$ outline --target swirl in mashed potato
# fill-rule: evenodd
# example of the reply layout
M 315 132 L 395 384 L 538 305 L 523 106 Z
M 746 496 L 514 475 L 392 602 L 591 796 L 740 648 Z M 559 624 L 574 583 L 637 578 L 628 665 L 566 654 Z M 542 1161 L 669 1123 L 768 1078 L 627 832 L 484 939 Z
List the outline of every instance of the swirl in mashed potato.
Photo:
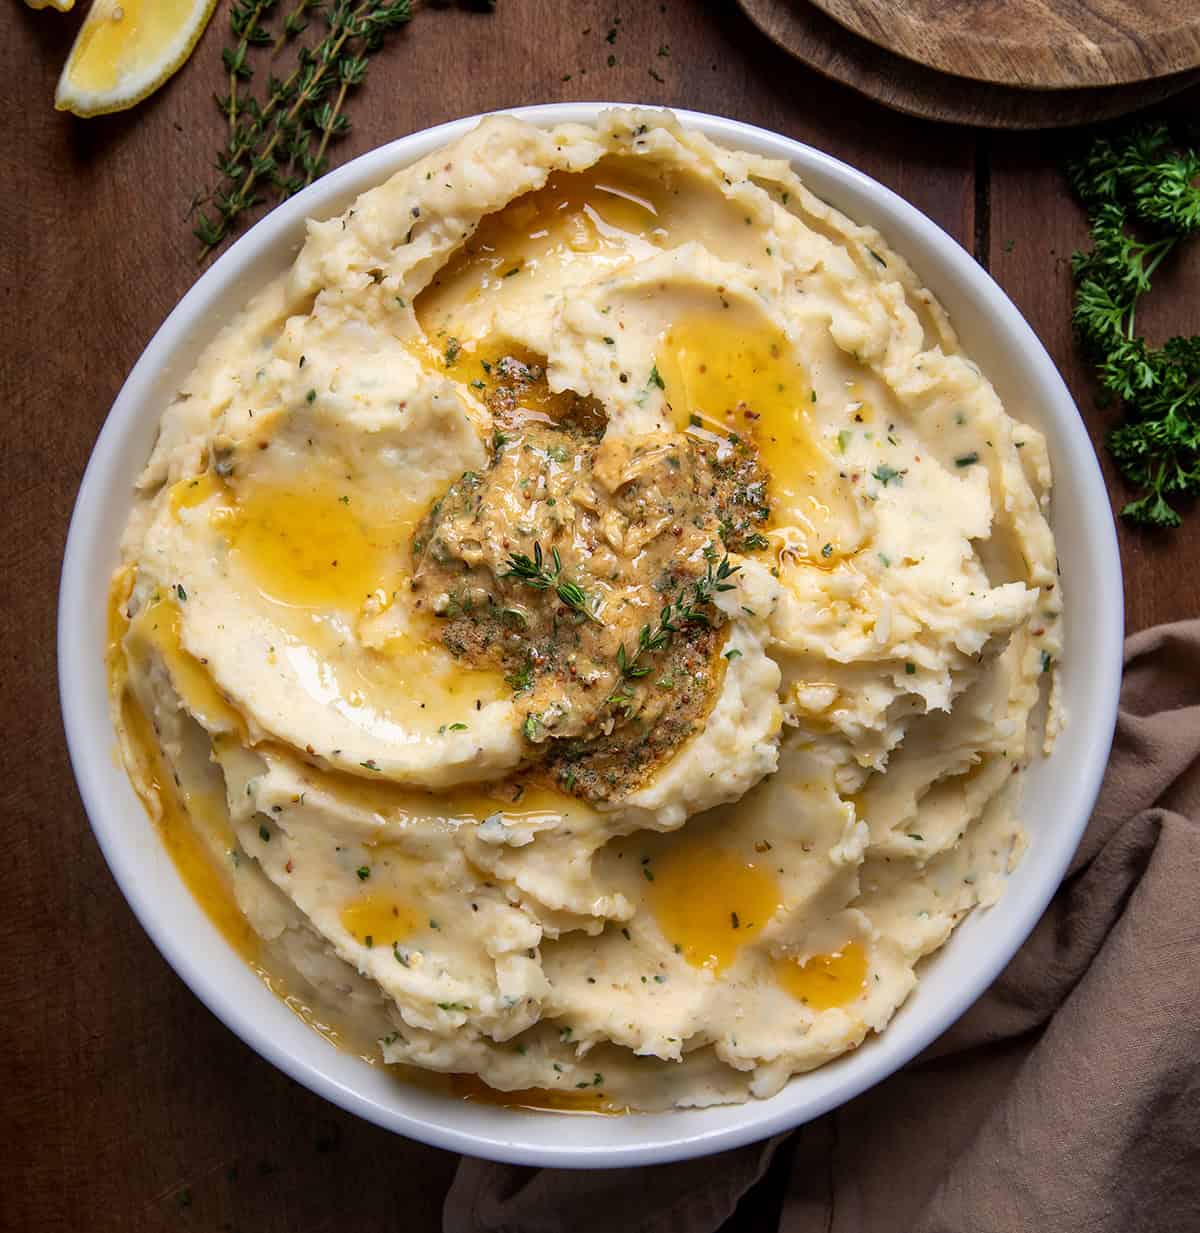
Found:
M 462 1077 L 533 1103 L 650 1110 L 761 1098 L 882 1030 L 917 982 L 917 966 L 972 908 L 993 902 L 1024 843 L 1016 812 L 1020 773 L 1053 735 L 1060 610 L 1043 438 L 1007 414 L 986 377 L 961 351 L 942 310 L 884 239 L 817 200 L 784 164 L 722 149 L 660 112 L 607 111 L 596 125 L 545 129 L 500 116 L 366 193 L 339 217 L 311 224 L 295 263 L 220 332 L 164 412 L 114 578 L 113 701 L 126 763 L 193 888 L 240 950 L 332 1034 L 372 1058 Z

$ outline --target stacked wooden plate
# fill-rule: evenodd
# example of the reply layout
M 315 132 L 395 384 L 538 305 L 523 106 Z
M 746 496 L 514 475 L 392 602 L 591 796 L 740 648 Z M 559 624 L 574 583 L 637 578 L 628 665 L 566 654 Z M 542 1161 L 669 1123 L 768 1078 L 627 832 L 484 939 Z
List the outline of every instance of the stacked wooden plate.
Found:
M 744 11 L 772 40 L 819 71 L 897 110 L 937 120 L 999 128 L 1026 129 L 1082 124 L 1134 111 L 1200 81 L 1200 0 L 738 0 Z

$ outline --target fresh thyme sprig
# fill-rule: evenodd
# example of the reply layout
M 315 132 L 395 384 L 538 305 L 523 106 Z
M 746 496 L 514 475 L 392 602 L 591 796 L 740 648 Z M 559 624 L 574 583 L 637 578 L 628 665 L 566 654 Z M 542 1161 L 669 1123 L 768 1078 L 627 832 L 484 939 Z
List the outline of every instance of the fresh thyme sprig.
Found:
M 603 625 L 603 621 L 597 616 L 586 593 L 576 582 L 562 577 L 563 566 L 557 548 L 551 548 L 553 567 L 546 565 L 540 543 L 535 541 L 533 559 L 526 554 L 512 553 L 509 557 L 507 570 L 500 575 L 504 578 L 514 578 L 537 590 L 553 590 L 560 601 L 569 608 L 580 613 L 595 623 Z
M 239 227 L 241 216 L 269 196 L 282 200 L 318 178 L 328 168 L 328 144 L 349 131 L 350 121 L 344 110 L 349 93 L 364 82 L 370 57 L 382 47 L 386 34 L 411 21 L 415 0 L 293 0 L 276 34 L 267 26 L 270 18 L 279 16 L 278 0 L 234 0 L 230 20 L 234 44 L 221 53 L 229 81 L 228 92 L 215 101 L 228 122 L 228 136 L 215 164 L 221 180 L 211 192 L 198 196 L 197 203 L 209 202 L 212 210 L 198 214 L 194 232 L 201 245 L 201 261 Z M 298 48 L 294 67 L 282 78 L 269 74 L 264 98 L 256 98 L 248 89 L 254 74 L 250 53 L 252 48 L 269 47 L 271 57 L 310 28 L 310 17 L 321 12 L 326 30 L 318 38 Z
M 272 53 L 276 55 L 286 40 L 307 30 L 308 20 L 307 15 L 310 10 L 315 10 L 321 8 L 321 0 L 297 0 L 296 4 L 283 23 L 283 27 L 272 46 Z
M 622 677 L 628 680 L 643 677 L 651 671 L 650 665 L 640 662 L 643 656 L 652 654 L 666 647 L 674 636 L 687 624 L 710 626 L 712 622 L 706 608 L 710 606 L 715 595 L 734 589 L 734 584 L 728 581 L 741 567 L 731 565 L 727 554 L 718 565 L 709 560 L 705 575 L 680 590 L 675 600 L 663 606 L 656 625 L 644 625 L 639 634 L 637 648 L 631 656 L 627 653 L 623 641 L 617 652 L 617 666 Z
M 236 40 L 235 47 L 223 50 L 222 59 L 229 78 L 229 91 L 227 99 L 218 101 L 228 116 L 231 136 L 236 136 L 238 112 L 238 82 L 251 79 L 253 71 L 246 58 L 250 46 L 268 44 L 272 37 L 259 20 L 276 4 L 278 0 L 234 0 L 230 16 L 231 30 Z
M 1200 152 L 1175 145 L 1166 127 L 1139 125 L 1097 138 L 1068 168 L 1069 180 L 1088 211 L 1093 248 L 1071 258 L 1076 290 L 1073 324 L 1082 347 L 1095 362 L 1102 387 L 1124 402 L 1125 420 L 1107 434 L 1106 443 L 1124 477 L 1143 491 L 1141 497 L 1124 505 L 1123 516 L 1146 526 L 1175 527 L 1181 518 L 1168 499 L 1200 497 L 1200 337 L 1175 337 L 1155 349 L 1134 333 L 1139 298 L 1151 289 L 1151 276 L 1185 236 L 1200 232 Z

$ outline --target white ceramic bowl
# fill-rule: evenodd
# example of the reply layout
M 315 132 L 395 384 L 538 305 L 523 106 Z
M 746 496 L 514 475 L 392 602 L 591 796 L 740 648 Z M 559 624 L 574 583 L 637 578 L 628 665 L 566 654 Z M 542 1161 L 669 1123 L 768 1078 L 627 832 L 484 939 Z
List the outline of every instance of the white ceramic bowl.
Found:
M 924 969 L 919 987 L 880 1037 L 816 1072 L 796 1078 L 770 1100 L 704 1110 L 605 1119 L 529 1112 L 460 1101 L 398 1083 L 380 1069 L 334 1050 L 279 1003 L 228 947 L 188 893 L 115 758 L 104 662 L 106 594 L 136 477 L 148 456 L 161 412 L 203 345 L 254 291 L 289 264 L 302 242 L 305 217 L 338 213 L 360 192 L 470 129 L 480 117 L 466 118 L 396 140 L 338 169 L 277 209 L 244 236 L 202 276 L 162 325 L 131 372 L 102 429 L 80 488 L 66 548 L 60 592 L 58 648 L 62 706 L 72 762 L 94 832 L 122 892 L 162 954 L 205 1004 L 260 1055 L 325 1098 L 383 1127 L 443 1148 L 520 1164 L 595 1167 L 657 1163 L 724 1150 L 791 1128 L 838 1106 L 902 1066 L 957 1019 L 998 975 L 1031 930 L 1064 874 L 1090 814 L 1110 748 L 1120 680 L 1123 606 L 1119 560 L 1109 503 L 1093 451 L 1071 396 L 1042 345 L 1004 293 L 962 248 L 916 209 L 865 175 L 821 152 L 760 128 L 704 114 L 677 112 L 681 120 L 724 144 L 788 160 L 814 191 L 856 220 L 877 226 L 945 304 L 968 352 L 988 374 L 1011 412 L 1046 433 L 1055 470 L 1054 515 L 1066 605 L 1066 649 L 1061 676 L 1069 723 L 1050 761 L 1035 765 L 1026 778 L 1023 810 L 1032 842 L 998 906 L 971 916 Z M 521 108 L 514 113 L 541 125 L 593 120 L 604 104 L 578 103 Z

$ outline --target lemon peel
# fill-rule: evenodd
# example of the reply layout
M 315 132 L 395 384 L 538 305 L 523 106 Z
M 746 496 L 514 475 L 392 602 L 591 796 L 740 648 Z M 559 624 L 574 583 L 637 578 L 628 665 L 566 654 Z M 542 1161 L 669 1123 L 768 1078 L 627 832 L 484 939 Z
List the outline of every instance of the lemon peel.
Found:
M 168 80 L 185 62 L 209 22 L 217 0 L 95 0 L 77 36 L 58 83 L 54 107 L 85 118 L 126 109 L 146 98 Z

